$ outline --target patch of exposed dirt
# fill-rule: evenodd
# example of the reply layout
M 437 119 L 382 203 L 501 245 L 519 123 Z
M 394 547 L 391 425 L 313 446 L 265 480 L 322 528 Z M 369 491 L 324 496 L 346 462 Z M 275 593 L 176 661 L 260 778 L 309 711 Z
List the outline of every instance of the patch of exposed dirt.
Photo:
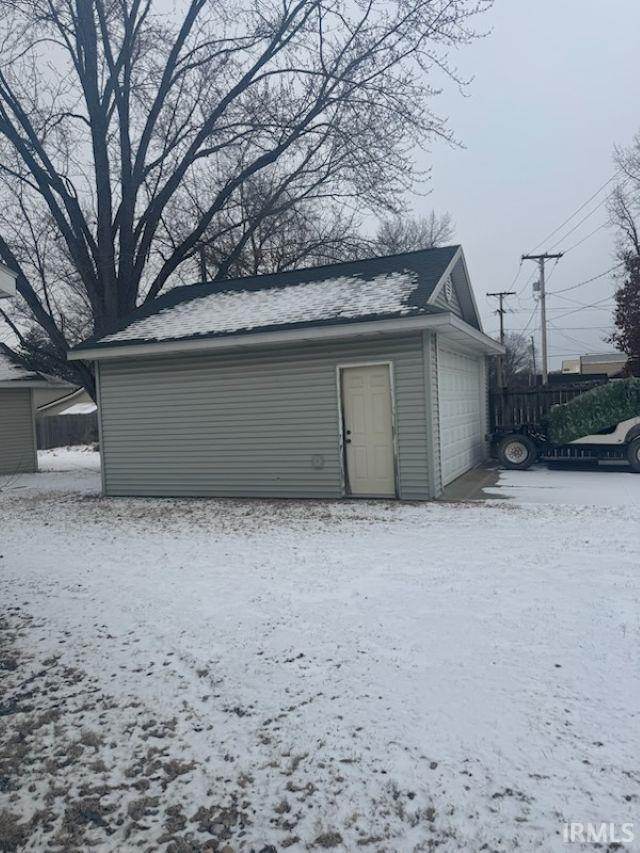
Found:
M 77 668 L 62 665 L 60 656 L 39 661 L 25 639 L 38 623 L 17 606 L 0 619 L 0 696 L 0 851 L 31 849 L 77 851 L 104 846 L 109 849 L 147 848 L 151 841 L 175 851 L 223 850 L 226 844 L 235 853 L 238 833 L 244 835 L 250 822 L 246 801 L 233 793 L 229 798 L 229 785 L 222 786 L 218 802 L 211 804 L 212 791 L 207 791 L 207 804 L 175 802 L 180 782 L 198 770 L 197 762 L 179 757 L 179 744 L 174 743 L 176 720 L 148 712 L 139 701 L 125 706 L 97 688 L 96 681 Z M 76 720 L 89 714 L 98 725 L 79 727 Z

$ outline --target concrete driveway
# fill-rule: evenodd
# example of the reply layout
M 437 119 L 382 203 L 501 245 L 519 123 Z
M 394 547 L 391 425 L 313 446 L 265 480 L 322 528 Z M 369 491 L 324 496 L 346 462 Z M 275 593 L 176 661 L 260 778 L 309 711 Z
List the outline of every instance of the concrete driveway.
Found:
M 615 465 L 571 464 L 549 468 L 544 464 L 537 465 L 526 471 L 510 471 L 501 469 L 496 461 L 492 461 L 470 471 L 447 486 L 440 500 L 455 502 L 465 501 L 510 500 L 520 503 L 610 506 L 640 506 L 640 475 L 634 474 L 626 464 Z

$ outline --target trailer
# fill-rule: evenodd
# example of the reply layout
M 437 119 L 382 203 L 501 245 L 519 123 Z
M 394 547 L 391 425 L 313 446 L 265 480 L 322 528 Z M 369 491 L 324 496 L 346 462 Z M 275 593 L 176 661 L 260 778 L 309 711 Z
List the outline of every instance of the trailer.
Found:
M 597 433 L 581 437 L 567 444 L 556 444 L 551 441 L 546 424 L 524 424 L 508 430 L 495 429 L 491 439 L 500 463 L 506 468 L 514 470 L 525 470 L 539 460 L 547 462 L 574 462 L 627 461 L 634 472 L 640 473 L 640 416 L 635 416 Z

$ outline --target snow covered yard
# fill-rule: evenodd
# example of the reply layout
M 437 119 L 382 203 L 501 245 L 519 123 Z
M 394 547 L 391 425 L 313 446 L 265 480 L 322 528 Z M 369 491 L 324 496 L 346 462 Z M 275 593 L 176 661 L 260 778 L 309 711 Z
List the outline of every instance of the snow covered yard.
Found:
M 127 850 L 372 850 L 566 850 L 560 835 L 563 821 L 635 821 L 640 803 L 638 649 L 640 637 L 640 478 L 621 472 L 517 472 L 502 476 L 493 501 L 457 504 L 327 503 L 100 499 L 96 454 L 74 450 L 43 453 L 42 474 L 0 479 L 0 559 L 2 614 L 0 644 L 0 849 Z

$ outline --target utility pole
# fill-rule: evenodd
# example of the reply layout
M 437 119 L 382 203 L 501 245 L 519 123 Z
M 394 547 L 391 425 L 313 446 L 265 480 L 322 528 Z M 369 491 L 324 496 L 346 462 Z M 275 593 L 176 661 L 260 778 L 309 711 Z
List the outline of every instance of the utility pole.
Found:
M 505 298 L 512 295 L 517 295 L 512 291 L 499 291 L 501 292 L 486 293 L 487 297 L 497 298 L 499 301 L 499 307 L 496 312 L 499 316 L 500 326 L 500 343 L 504 344 L 505 333 L 504 324 L 504 316 L 506 312 L 504 305 Z M 504 384 L 503 369 L 503 355 L 497 356 L 497 376 L 498 386 L 501 390 Z
M 536 354 L 535 339 L 533 334 L 530 338 L 531 343 L 532 361 L 532 366 L 533 370 L 532 377 L 532 383 L 530 384 L 535 384 L 536 380 L 537 372 L 536 358 Z
M 498 298 L 499 302 L 499 307 L 496 312 L 499 316 L 500 320 L 500 343 L 504 345 L 504 339 L 505 335 L 504 328 L 504 315 L 506 314 L 506 310 L 504 307 L 504 299 L 509 296 L 517 294 L 512 291 L 502 291 L 500 292 L 486 293 L 486 297 L 491 297 Z
M 558 260 L 563 257 L 563 253 L 551 254 L 547 253 L 536 255 L 522 255 L 522 260 L 533 260 L 538 262 L 540 271 L 540 296 L 541 318 L 542 358 L 542 373 L 544 386 L 548 383 L 548 358 L 547 335 L 546 304 L 545 275 L 545 261 L 553 259 Z

